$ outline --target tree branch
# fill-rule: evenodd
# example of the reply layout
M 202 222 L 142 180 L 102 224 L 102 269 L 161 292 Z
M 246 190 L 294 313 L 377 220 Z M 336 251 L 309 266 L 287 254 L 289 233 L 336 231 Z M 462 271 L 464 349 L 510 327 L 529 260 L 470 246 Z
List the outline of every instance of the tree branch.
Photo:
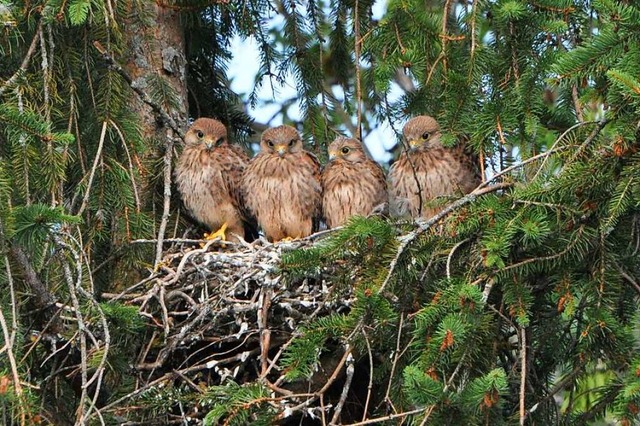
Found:
M 513 183 L 503 182 L 483 189 L 484 183 L 470 193 L 452 203 L 430 219 L 418 218 L 414 221 L 420 228 L 399 238 L 401 242 L 399 246 L 396 254 L 390 264 L 388 273 L 383 283 L 377 292 L 380 293 L 384 290 L 394 272 L 400 257 L 410 243 L 414 241 L 419 236 L 425 232 L 447 215 L 465 205 L 473 202 L 479 197 L 488 193 L 511 187 Z
M 15 259 L 23 273 L 25 281 L 34 295 L 33 300 L 37 309 L 46 310 L 55 305 L 56 299 L 48 290 L 37 274 L 31 263 L 31 261 L 21 248 L 15 244 L 10 244 L 10 252 L 13 258 Z
M 42 32 L 42 20 L 40 20 L 37 27 L 36 32 L 33 38 L 29 48 L 18 70 L 7 80 L 3 84 L 0 88 L 0 96 L 11 86 L 16 82 L 21 75 L 25 72 L 29 65 L 31 59 L 35 51 Z

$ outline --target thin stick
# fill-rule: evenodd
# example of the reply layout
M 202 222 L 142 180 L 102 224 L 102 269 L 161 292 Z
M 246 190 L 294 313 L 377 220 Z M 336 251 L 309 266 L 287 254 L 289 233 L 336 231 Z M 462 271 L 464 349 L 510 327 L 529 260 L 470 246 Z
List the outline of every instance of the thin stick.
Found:
M 390 420 L 398 419 L 406 417 L 412 415 L 421 413 L 426 411 L 430 408 L 428 407 L 421 408 L 412 410 L 406 412 L 379 417 L 355 423 L 348 424 L 344 426 L 360 426 L 379 423 L 380 424 Z
M 18 70 L 7 80 L 0 87 L 0 96 L 12 85 L 16 82 L 21 75 L 25 72 L 29 65 L 31 59 L 34 53 L 42 32 L 42 27 L 43 25 L 42 20 L 40 20 L 35 34 L 24 58 Z
M 135 178 L 133 165 L 132 160 L 129 149 L 127 145 L 127 142 L 120 128 L 116 124 L 113 120 L 109 120 L 110 123 L 114 128 L 118 134 L 122 142 L 122 145 L 124 149 L 128 159 L 129 169 L 129 174 L 136 203 L 136 212 L 140 214 L 141 207 L 141 203 Z
M 26 424 L 25 401 L 23 401 L 23 393 L 14 352 L 13 351 L 13 340 L 11 337 L 3 311 L 0 308 L 0 325 L 4 336 L 5 346 L 0 350 L 0 354 L 6 347 L 7 356 L 13 378 L 13 385 L 15 393 L 19 401 L 20 422 L 21 426 Z
M 555 148 L 566 135 L 573 130 L 586 124 L 591 124 L 595 122 L 591 121 L 587 122 L 582 121 L 582 122 L 577 123 L 566 130 L 559 136 L 551 147 L 549 151 L 555 150 Z M 544 167 L 548 159 L 548 156 L 546 156 L 543 161 L 535 175 L 534 174 L 533 180 L 535 180 Z
M 623 278 L 630 284 L 631 284 L 635 291 L 640 295 L 640 286 L 636 280 L 622 269 L 622 268 L 618 263 L 614 263 L 620 274 L 622 278 Z
M 470 58 L 470 67 L 469 76 L 471 76 L 471 70 L 473 65 L 474 57 L 476 46 L 476 20 L 477 8 L 478 0 L 473 0 L 472 7 L 471 30 L 471 35 Z
M 596 123 L 596 126 L 586 139 L 580 146 L 572 156 L 569 160 L 568 163 L 574 162 L 595 139 L 599 134 L 602 129 L 607 125 L 610 120 L 608 118 L 604 118 Z
M 391 369 L 389 377 L 389 382 L 386 391 L 385 396 L 383 401 L 389 401 L 391 397 L 389 397 L 392 385 L 396 367 L 398 361 L 400 356 L 400 348 L 402 332 L 402 329 L 404 321 L 404 313 L 401 313 L 400 319 L 398 327 L 398 332 L 395 351 L 394 356 L 394 360 L 391 366 Z
M 447 71 L 447 65 L 446 52 L 448 36 L 447 35 L 447 24 L 451 2 L 451 0 L 446 0 L 445 2 L 442 21 L 442 30 L 441 34 L 442 42 L 442 47 L 441 51 L 443 68 L 444 73 L 448 72 Z
M 102 127 L 101 134 L 97 150 L 92 167 L 90 173 L 82 203 L 79 209 L 76 213 L 77 216 L 81 216 L 86 208 L 87 207 L 91 191 L 91 188 L 100 159 L 104 144 L 105 136 L 106 138 L 107 121 L 104 121 Z
M 385 279 L 378 291 L 379 295 L 383 291 L 389 282 L 398 262 L 400 257 L 410 243 L 416 239 L 420 235 L 428 230 L 436 223 L 453 211 L 460 208 L 465 205 L 473 202 L 479 197 L 488 193 L 511 187 L 514 184 L 505 182 L 482 189 L 483 184 L 470 193 L 452 203 L 430 219 L 426 220 L 419 218 L 415 221 L 420 228 L 399 238 L 401 242 L 394 258 L 390 263 L 389 270 Z
M 341 395 L 335 409 L 334 414 L 331 420 L 330 425 L 336 425 L 339 419 L 340 415 L 348 394 L 352 381 L 354 373 L 353 356 L 350 353 L 347 359 L 346 377 L 345 382 L 343 387 Z
M 181 244 L 198 244 L 205 243 L 209 240 L 203 239 L 197 239 L 175 238 L 166 238 L 161 241 L 164 243 L 168 243 L 172 244 L 176 243 Z M 159 239 L 137 239 L 135 240 L 129 241 L 129 244 L 157 244 Z M 231 242 L 225 242 L 225 244 L 229 244 Z
M 369 381 L 367 389 L 367 397 L 366 397 L 362 420 L 364 421 L 366 419 L 369 405 L 372 393 L 373 385 L 373 372 L 374 366 L 373 361 L 373 357 L 370 343 L 366 333 L 363 332 L 364 337 L 367 348 L 368 357 L 369 361 Z
M 446 267 L 446 269 L 447 279 L 451 280 L 451 272 L 450 267 L 452 258 L 456 250 L 461 246 L 467 242 L 470 241 L 470 237 L 457 243 L 451 250 L 447 258 Z
M 527 368 L 526 365 L 527 360 L 526 357 L 526 330 L 523 328 L 521 328 L 521 365 L 520 388 L 520 396 L 519 401 L 520 407 L 519 414 L 520 417 L 519 422 L 520 426 L 524 426 L 526 415 L 525 399 L 526 379 Z
M 356 89 L 357 117 L 357 131 L 356 138 L 362 141 L 362 100 L 361 77 L 360 63 L 361 51 L 361 44 L 362 42 L 360 34 L 359 9 L 359 0 L 355 0 L 354 13 L 354 36 L 355 44 L 354 48 L 355 56 Z
M 576 117 L 580 123 L 584 123 L 584 118 L 578 95 L 577 87 L 576 85 L 572 85 L 572 99 L 574 106 L 576 114 Z
M 498 173 L 492 176 L 484 183 L 480 184 L 478 188 L 482 188 L 488 186 L 490 182 L 494 181 L 498 178 L 514 170 L 522 167 L 541 158 L 545 158 L 553 154 L 569 149 L 572 146 L 564 146 L 562 147 L 558 147 L 554 149 L 538 154 L 523 161 L 517 164 L 511 166 L 504 169 Z
M 171 170 L 173 150 L 173 145 L 174 143 L 172 138 L 168 136 L 166 143 L 165 150 L 165 154 L 163 159 L 164 167 L 163 211 L 160 224 L 157 235 L 156 257 L 154 263 L 154 269 L 161 263 L 163 252 L 163 241 L 170 214 L 171 184 Z
M 268 354 L 270 347 L 271 330 L 268 327 L 268 321 L 269 309 L 271 304 L 272 292 L 272 288 L 263 288 L 261 295 L 261 308 L 258 312 L 258 327 L 260 331 L 261 362 L 261 377 L 266 377 L 266 372 L 268 368 Z
M 323 395 L 335 381 L 347 360 L 351 355 L 352 348 L 347 344 L 346 346 L 344 355 L 338 363 L 335 369 L 332 374 L 322 388 L 318 391 L 314 393 L 312 397 L 288 410 L 288 416 L 292 413 L 296 412 L 308 406 Z M 278 421 L 285 417 L 283 412 L 277 417 Z

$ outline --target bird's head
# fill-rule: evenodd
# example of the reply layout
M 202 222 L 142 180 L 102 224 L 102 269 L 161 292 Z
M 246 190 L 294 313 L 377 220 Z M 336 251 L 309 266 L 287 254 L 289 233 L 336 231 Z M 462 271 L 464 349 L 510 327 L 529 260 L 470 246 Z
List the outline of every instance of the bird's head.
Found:
M 191 126 L 185 135 L 185 142 L 187 146 L 200 146 L 208 151 L 227 143 L 227 131 L 225 126 L 220 122 L 214 119 L 208 118 L 198 118 Z
M 409 145 L 411 151 L 428 149 L 438 145 L 440 142 L 440 126 L 434 118 L 430 116 L 423 115 L 412 118 L 406 123 L 403 129 L 403 135 Z
M 271 128 L 263 132 L 260 145 L 262 152 L 273 153 L 283 157 L 287 154 L 291 154 L 303 151 L 302 139 L 296 129 L 287 125 L 282 125 L 277 127 Z
M 330 144 L 328 150 L 329 156 L 329 160 L 332 161 L 336 159 L 342 159 L 349 162 L 360 162 L 366 159 L 366 155 L 361 142 L 354 138 L 338 137 Z

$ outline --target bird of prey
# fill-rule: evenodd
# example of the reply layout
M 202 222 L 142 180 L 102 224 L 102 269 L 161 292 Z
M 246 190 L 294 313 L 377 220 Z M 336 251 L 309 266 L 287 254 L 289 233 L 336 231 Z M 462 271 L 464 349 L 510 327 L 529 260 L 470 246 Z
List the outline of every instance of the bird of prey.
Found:
M 390 181 L 390 197 L 391 209 L 396 216 L 431 217 L 441 211 L 443 207 L 424 206 L 438 197 L 469 193 L 479 185 L 481 180 L 476 157 L 466 152 L 464 144 L 449 148 L 444 147 L 440 141 L 441 135 L 440 127 L 436 120 L 429 116 L 418 116 L 408 120 L 403 129 L 403 135 L 409 145 L 409 152 L 403 152 L 395 163 L 391 166 L 389 175 Z
M 306 237 L 314 231 L 320 215 L 322 191 L 320 179 L 320 164 L 314 155 L 304 150 L 301 137 L 294 127 L 283 125 L 265 130 L 261 136 L 260 151 L 251 161 L 244 172 L 243 187 L 247 208 L 255 216 L 267 239 L 271 241 Z
M 243 211 L 243 205 L 241 185 L 242 173 L 250 160 L 241 148 L 228 142 L 226 127 L 219 121 L 209 118 L 199 118 L 191 125 L 185 136 L 185 147 L 179 158 L 175 172 L 178 189 L 184 204 L 194 218 L 214 232 L 207 238 L 221 237 L 226 240 L 225 230 L 230 233 L 229 240 L 237 241 L 235 234 L 245 239 L 245 229 L 250 227 L 248 217 Z
M 322 209 L 325 220 L 330 229 L 344 224 L 348 218 L 354 215 L 367 216 L 377 207 L 387 202 L 387 187 L 384 173 L 379 164 L 367 157 L 361 142 L 353 138 L 338 137 L 330 145 L 328 149 L 330 160 L 322 172 L 322 184 L 323 190 Z

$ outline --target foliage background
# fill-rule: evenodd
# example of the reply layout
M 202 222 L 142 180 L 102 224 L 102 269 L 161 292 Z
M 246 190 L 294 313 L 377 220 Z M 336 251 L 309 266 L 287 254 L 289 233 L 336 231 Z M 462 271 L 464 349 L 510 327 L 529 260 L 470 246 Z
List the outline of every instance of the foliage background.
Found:
M 374 384 L 369 406 L 351 398 L 341 422 L 376 421 L 446 424 L 582 424 L 598 421 L 637 424 L 640 410 L 640 361 L 638 354 L 638 203 L 640 199 L 638 137 L 640 86 L 640 5 L 637 1 L 521 0 L 389 0 L 383 19 L 373 20 L 370 0 L 213 1 L 1 0 L 0 7 L 0 177 L 1 306 L 0 399 L 4 424 L 73 424 L 137 422 L 283 422 L 283 410 L 261 380 L 222 381 L 213 374 L 198 393 L 181 378 L 153 387 L 139 399 L 119 399 L 159 376 L 136 369 L 150 324 L 134 303 L 110 302 L 110 295 L 132 288 L 160 267 L 166 238 L 183 236 L 190 224 L 171 185 L 171 168 L 189 117 L 214 116 L 228 124 L 238 142 L 248 144 L 265 126 L 250 119 L 256 91 L 245 105 L 229 86 L 230 41 L 234 36 L 255 38 L 259 49 L 257 86 L 294 81 L 302 120 L 296 122 L 310 148 L 324 158 L 324 147 L 340 132 L 365 135 L 385 121 L 397 132 L 408 115 L 433 114 L 448 133 L 448 144 L 464 138 L 485 162 L 492 180 L 429 221 L 358 220 L 312 248 L 286 253 L 278 266 L 285 286 L 313 278 L 335 286 L 350 282 L 356 299 L 349 312 L 303 322 L 279 364 L 289 381 L 312 376 L 319 350 L 350 352 L 355 360 L 340 375 L 344 390 L 350 373 Z M 191 420 L 181 420 L 183 407 L 193 408 Z M 283 121 L 291 120 L 286 102 L 282 107 Z M 294 414 L 308 422 L 302 406 Z M 270 25 L 277 14 L 283 27 Z M 319 416 L 318 398 L 310 401 Z

